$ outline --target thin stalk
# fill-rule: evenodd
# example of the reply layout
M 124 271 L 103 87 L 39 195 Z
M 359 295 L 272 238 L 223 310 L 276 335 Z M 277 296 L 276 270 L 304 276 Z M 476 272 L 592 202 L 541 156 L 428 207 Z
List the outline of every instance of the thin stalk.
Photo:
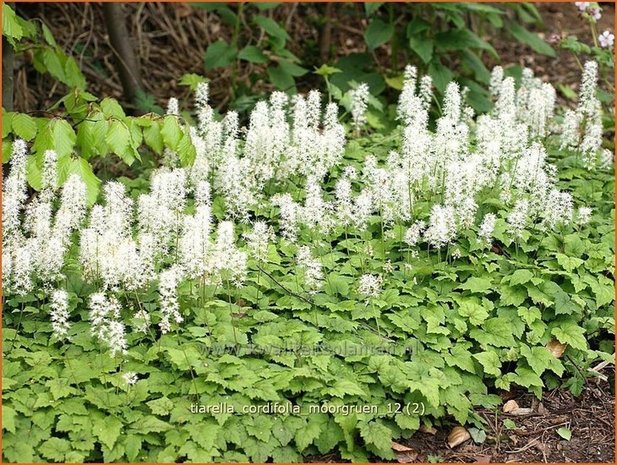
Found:
M 230 319 L 234 337 L 234 341 L 237 347 L 238 343 L 237 336 L 232 310 L 231 291 L 231 287 L 229 279 L 226 279 L 226 287 L 227 291 L 228 299 L 230 314 Z
M 15 342 L 18 334 L 21 327 L 23 316 L 24 308 L 24 304 L 22 301 L 21 305 L 20 312 L 18 323 L 15 334 L 11 342 L 11 348 L 8 350 L 13 350 Z
M 375 316 L 375 321 L 377 329 L 378 335 L 381 336 L 380 326 L 379 323 L 378 318 L 379 317 Z M 375 311 L 375 305 L 373 299 L 369 299 L 371 300 L 371 306 L 374 313 Z
M 591 31 L 594 44 L 594 46 L 597 48 L 599 46 L 597 36 L 598 36 L 595 22 L 590 22 Z
M 262 272 L 276 284 L 280 287 L 286 292 L 302 300 L 311 305 L 313 305 L 313 302 L 305 297 L 292 291 L 281 283 L 271 274 L 265 270 L 261 269 Z
M 232 34 L 231 41 L 232 47 L 238 50 L 238 46 L 242 16 L 244 5 L 241 1 L 238 3 L 237 18 Z M 233 63 L 231 69 L 231 87 L 232 99 L 236 99 L 236 85 L 238 70 L 238 65 L 239 61 L 237 57 Z
M 258 266 L 257 285 L 257 300 L 258 302 L 261 297 L 261 287 L 260 289 L 261 284 L 260 283 L 261 277 L 262 271 L 261 273 L 261 268 L 259 265 L 260 261 L 258 261 Z
M 195 388 L 195 396 L 198 396 L 197 387 L 194 374 L 193 375 L 193 370 L 191 367 L 191 363 L 189 359 L 183 344 L 179 344 L 180 347 L 182 351 L 186 361 L 189 366 L 189 370 L 194 390 Z M 180 336 L 179 331 L 177 327 L 176 327 L 175 332 L 176 332 L 176 336 L 179 340 Z

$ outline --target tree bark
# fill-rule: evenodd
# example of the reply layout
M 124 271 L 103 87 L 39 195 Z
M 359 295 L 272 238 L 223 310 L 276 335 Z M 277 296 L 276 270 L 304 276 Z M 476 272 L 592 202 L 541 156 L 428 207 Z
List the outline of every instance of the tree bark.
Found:
M 14 84 L 14 52 L 12 47 L 4 37 L 2 40 L 2 107 L 4 107 L 6 111 L 13 111 Z
M 8 111 L 12 111 L 14 107 L 14 52 L 13 48 L 3 36 L 2 41 L 2 106 Z M 8 3 L 6 4 L 12 8 L 14 8 L 14 3 Z
M 122 4 L 116 3 L 103 3 L 102 6 L 107 30 L 110 38 L 110 42 L 115 56 L 116 66 L 125 96 L 129 101 L 134 102 L 141 90 L 141 81 L 139 64 L 132 46 L 132 41 L 127 29 Z
M 325 11 L 323 28 L 321 34 L 319 43 L 320 55 L 321 64 L 328 64 L 330 54 L 332 31 L 332 3 L 328 2 L 325 6 Z

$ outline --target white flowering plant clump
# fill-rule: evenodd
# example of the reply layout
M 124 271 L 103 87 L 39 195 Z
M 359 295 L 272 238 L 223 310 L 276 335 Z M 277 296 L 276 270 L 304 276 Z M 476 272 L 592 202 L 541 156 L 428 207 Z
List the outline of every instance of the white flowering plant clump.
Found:
M 501 401 L 496 392 L 520 385 L 537 395 L 561 382 L 578 394 L 594 361 L 612 360 L 613 242 L 613 155 L 605 140 L 601 106 L 597 96 L 598 64 L 589 61 L 585 66 L 577 107 L 568 111 L 558 107 L 555 88 L 524 69 L 519 86 L 500 66 L 491 73 L 492 112 L 475 116 L 458 82 L 449 83 L 435 119 L 431 79 L 408 66 L 397 109 L 398 127 L 391 133 L 360 136 L 370 89 L 361 83 L 353 92 L 350 123 L 341 121 L 336 103 L 325 104 L 318 90 L 292 97 L 278 91 L 256 105 L 245 127 L 235 111 L 219 117 L 210 105 L 207 84 L 197 86 L 194 124 L 172 144 L 160 148 L 163 165 L 152 171 L 146 191 L 114 179 L 104 184 L 99 202 L 89 202 L 85 180 L 74 173 L 60 183 L 58 151 L 49 149 L 42 158 L 40 191 L 32 195 L 27 186 L 29 144 L 14 139 L 2 198 L 5 407 L 15 419 L 5 439 L 6 457 L 46 458 L 61 461 L 300 461 L 304 456 L 336 450 L 344 460 L 392 459 L 391 440 L 416 431 L 423 425 L 474 422 L 473 407 L 493 408 Z M 318 414 L 190 416 L 190 405 L 224 402 L 238 409 L 249 403 L 292 402 L 301 408 L 314 402 L 381 405 L 377 412 L 349 417 L 331 412 Z M 28 380 L 36 386 L 37 405 L 53 407 L 32 423 L 19 389 Z M 422 403 L 424 410 L 420 417 L 387 410 L 389 402 Z M 178 100 L 171 99 L 161 141 L 173 140 L 165 126 L 182 118 Z M 26 428 L 34 432 L 25 452 L 17 437 Z M 142 132 L 148 143 L 159 140 L 146 123 Z M 43 423 L 68 437 L 43 435 Z

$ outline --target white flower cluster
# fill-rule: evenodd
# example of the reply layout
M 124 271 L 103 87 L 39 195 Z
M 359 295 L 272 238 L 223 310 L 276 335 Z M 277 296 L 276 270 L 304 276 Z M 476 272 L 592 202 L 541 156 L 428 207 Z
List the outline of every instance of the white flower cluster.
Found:
M 86 186 L 78 175 L 72 174 L 59 192 L 57 187 L 56 162 L 56 154 L 52 151 L 45 152 L 42 188 L 42 193 L 27 205 L 26 165 L 27 147 L 24 141 L 16 140 L 13 145 L 11 161 L 11 171 L 4 181 L 2 204 L 3 249 L 2 255 L 3 277 L 3 288 L 6 293 L 27 294 L 34 289 L 34 275 L 45 288 L 53 287 L 62 275 L 62 270 L 73 232 L 78 228 L 86 212 Z M 60 204 L 54 213 L 53 209 L 56 204 Z
M 246 238 L 248 248 L 255 259 L 262 261 L 267 260 L 269 243 L 274 240 L 274 234 L 271 227 L 263 220 L 258 220 L 253 223 L 253 227 L 251 231 L 244 234 L 245 240 Z
M 79 176 L 71 175 L 61 188 L 57 188 L 56 155 L 50 151 L 45 154 L 42 191 L 26 205 L 27 191 L 25 173 L 27 146 L 22 140 L 13 143 L 11 170 L 4 183 L 3 200 L 3 287 L 6 294 L 28 294 L 39 284 L 50 290 L 50 316 L 53 332 L 59 338 L 65 338 L 70 327 L 67 292 L 63 289 L 52 290 L 65 280 L 64 271 L 68 250 L 76 237 L 79 243 L 79 259 L 84 280 L 99 287 L 99 291 L 90 296 L 89 302 L 92 333 L 110 348 L 112 355 L 121 355 L 127 348 L 121 305 L 116 295 L 120 292 L 136 292 L 154 284 L 159 285 L 161 313 L 158 325 L 162 333 L 171 331 L 172 324 L 182 323 L 176 287 L 184 279 L 198 278 L 206 283 L 219 284 L 224 280 L 238 285 L 244 280 L 247 254 L 236 246 L 233 222 L 219 223 L 215 239 L 211 238 L 211 222 L 209 183 L 203 179 L 193 186 L 189 181 L 190 168 L 161 168 L 152 174 L 150 192 L 140 196 L 136 202 L 129 196 L 124 185 L 115 181 L 108 182 L 103 189 L 103 202 L 93 206 L 87 215 L 86 186 Z M 146 332 L 153 317 L 143 308 L 139 308 L 132 316 L 141 323 L 135 326 L 137 331 Z M 263 254 L 265 236 L 261 228 L 254 232 L 260 244 L 256 251 Z M 187 201 L 190 193 L 195 199 L 192 213 L 187 213 Z
M 359 278 L 358 292 L 362 295 L 366 297 L 378 297 L 381 292 L 383 280 L 382 276 L 369 274 L 364 274 Z
M 268 101 L 257 104 L 246 129 L 239 127 L 238 114 L 230 112 L 219 121 L 208 103 L 208 84 L 201 84 L 196 92 L 197 126 L 190 129 L 197 156 L 192 166 L 180 167 L 170 154 L 169 164 L 152 172 L 149 191 L 134 198 L 121 182 L 110 181 L 103 188 L 103 201 L 87 209 L 86 184 L 74 174 L 59 187 L 56 153 L 45 152 L 41 191 L 29 201 L 26 180 L 27 145 L 19 139 L 13 142 L 10 173 L 5 177 L 2 202 L 3 244 L 3 287 L 6 295 L 24 295 L 41 286 L 48 293 L 52 329 L 57 338 L 66 338 L 71 326 L 67 291 L 62 287 L 69 248 L 78 244 L 82 278 L 98 290 L 88 297 L 92 334 L 119 356 L 127 350 L 126 331 L 149 332 L 153 320 L 162 334 L 170 332 L 186 318 L 180 287 L 188 280 L 203 285 L 241 285 L 246 279 L 250 256 L 258 266 L 268 260 L 269 246 L 282 240 L 297 242 L 297 262 L 307 292 L 316 293 L 326 280 L 321 262 L 303 242 L 308 237 L 333 233 L 364 237 L 379 222 L 385 240 L 400 230 L 399 242 L 413 258 L 422 245 L 438 249 L 452 245 L 452 257 L 462 255 L 455 241 L 465 230 L 474 230 L 480 244 L 490 247 L 496 230 L 519 242 L 529 227 L 539 232 L 571 223 L 583 225 L 590 221 L 592 211 L 583 205 L 576 209 L 571 195 L 556 188 L 556 170 L 547 160 L 545 142 L 557 129 L 562 147 L 578 151 L 591 169 L 609 164 L 611 153 L 602 147 L 601 106 L 596 96 L 597 64 L 589 61 L 585 66 L 578 108 L 565 114 L 560 127 L 555 119 L 555 90 L 525 69 L 519 89 L 499 66 L 492 71 L 490 89 L 496 105 L 493 112 L 475 117 L 465 102 L 465 90 L 450 82 L 434 131 L 429 129 L 429 109 L 433 97 L 430 77 L 418 77 L 416 69 L 408 66 L 398 108 L 401 137 L 384 161 L 368 153 L 360 169 L 341 165 L 345 144 L 345 128 L 338 121 L 336 104 L 322 107 L 319 91 L 290 99 L 276 91 Z M 143 306 L 122 308 L 126 295 L 134 295 L 153 286 L 158 288 L 160 309 L 152 313 Z M 360 280 L 358 291 L 367 297 L 379 295 L 383 277 L 366 274 Z M 357 88 L 354 124 L 359 124 L 364 113 L 368 89 Z M 496 194 L 506 213 L 498 213 L 481 201 L 485 193 Z M 215 221 L 213 209 L 224 203 L 226 220 Z M 270 224 L 258 219 L 266 208 L 276 215 Z M 244 234 L 237 238 L 235 220 L 243 223 Z M 178 101 L 171 100 L 170 115 L 178 114 Z M 123 322 L 130 314 L 134 323 L 128 329 Z M 371 256 L 369 240 L 364 246 Z
M 605 30 L 599 35 L 598 40 L 602 48 L 609 48 L 613 47 L 615 39 L 615 35 L 608 30 Z
M 297 256 L 297 262 L 299 266 L 303 271 L 304 275 L 304 282 L 310 293 L 314 293 L 323 285 L 323 274 L 321 262 L 313 257 L 308 246 L 302 246 L 298 249 Z
M 196 102 L 199 125 L 192 133 L 192 140 L 196 148 L 197 156 L 190 175 L 193 184 L 205 179 L 211 181 L 216 192 L 224 195 L 228 210 L 236 217 L 244 221 L 248 220 L 248 212 L 263 200 L 265 187 L 271 182 L 284 180 L 294 176 L 313 176 L 320 181 L 341 159 L 345 143 L 345 129 L 338 121 L 338 106 L 334 103 L 329 103 L 323 109 L 320 92 L 313 90 L 306 97 L 298 95 L 290 102 L 286 94 L 274 91 L 269 101 L 259 102 L 251 114 L 250 121 L 243 140 L 239 139 L 238 114 L 231 112 L 220 122 L 215 120 L 213 111 L 208 104 L 207 85 L 203 84 L 198 88 Z
M 366 83 L 362 83 L 350 92 L 351 100 L 351 113 L 354 127 L 356 131 L 359 131 L 366 122 L 366 114 L 368 102 L 370 94 L 369 88 Z
M 382 166 L 371 154 L 365 158 L 361 178 L 357 179 L 355 172 L 345 169 L 337 181 L 331 195 L 323 189 L 316 178 L 309 177 L 303 197 L 305 203 L 294 201 L 289 193 L 277 194 L 271 202 L 280 208 L 281 229 L 286 239 L 295 240 L 303 227 L 323 234 L 337 227 L 354 227 L 358 232 L 365 228 L 371 215 L 378 215 L 385 226 L 414 220 L 414 205 L 423 199 L 441 197 L 443 203 L 433 206 L 426 226 L 415 225 L 406 233 L 406 244 L 415 245 L 423 241 L 436 248 L 441 248 L 453 242 L 460 231 L 473 227 L 483 218 L 478 228 L 478 238 L 488 245 L 497 219 L 491 211 L 479 218 L 478 195 L 496 186 L 500 189 L 500 197 L 511 210 L 509 228 L 514 238 L 519 239 L 524 228 L 529 225 L 551 228 L 572 221 L 572 197 L 555 189 L 555 168 L 547 162 L 544 142 L 555 127 L 555 90 L 551 85 L 542 82 L 528 69 L 524 70 L 520 88 L 497 66 L 492 72 L 491 91 L 495 99 L 495 110 L 490 114 L 482 115 L 475 121 L 469 117 L 473 113 L 464 103 L 464 93 L 455 82 L 447 86 L 442 116 L 437 120 L 435 133 L 428 130 L 428 111 L 431 98 L 430 80 L 422 78 L 419 87 L 416 69 L 408 67 L 405 74 L 406 78 L 399 102 L 399 118 L 404 124 L 401 152 L 391 152 Z M 599 153 L 601 134 L 594 125 L 600 114 L 599 104 L 595 96 L 595 62 L 586 66 L 580 106 L 576 113 L 576 132 L 580 120 L 591 121 L 585 127 L 580 150 L 584 153 Z M 569 124 L 567 114 L 564 126 Z
M 579 12 L 587 16 L 594 21 L 599 21 L 602 16 L 601 12 L 602 10 L 597 2 L 575 2 L 575 6 L 578 8 Z
M 134 372 L 125 372 L 122 376 L 123 381 L 128 385 L 126 386 L 131 386 L 135 384 L 138 380 L 138 375 Z
M 593 61 L 585 62 L 578 104 L 576 110 L 567 111 L 564 116 L 561 139 L 561 147 L 580 151 L 587 168 L 592 169 L 603 163 L 602 137 L 603 133 L 601 104 L 597 97 L 598 65 Z
M 53 332 L 58 338 L 62 338 L 66 337 L 70 326 L 69 319 L 70 315 L 68 309 L 68 293 L 62 289 L 58 289 L 53 292 L 51 296 L 50 309 L 50 316 Z
M 112 356 L 124 354 L 127 349 L 127 344 L 125 332 L 125 327 L 121 319 L 121 307 L 119 302 L 115 296 L 108 297 L 103 293 L 95 293 L 90 296 L 89 304 L 91 328 L 91 332 L 97 339 L 108 347 Z

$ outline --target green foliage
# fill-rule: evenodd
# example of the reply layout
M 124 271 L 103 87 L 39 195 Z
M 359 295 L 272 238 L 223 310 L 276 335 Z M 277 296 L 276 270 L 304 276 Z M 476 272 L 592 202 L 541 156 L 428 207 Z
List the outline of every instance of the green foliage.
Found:
M 491 106 L 485 89 L 491 75 L 483 63 L 485 58 L 498 59 L 497 53 L 487 41 L 487 37 L 505 33 L 539 53 L 555 56 L 552 47 L 527 27 L 540 24 L 541 19 L 534 6 L 511 4 L 492 5 L 467 3 L 403 4 L 374 2 L 365 4 L 366 25 L 361 32 L 368 52 L 341 57 L 329 67 L 339 69 L 339 74 L 326 81 L 327 92 L 336 93 L 334 86 L 344 93 L 351 89 L 351 83 L 367 82 L 372 94 L 378 96 L 387 90 L 386 82 L 390 84 L 401 80 L 401 71 L 405 64 L 410 63 L 430 74 L 439 92 L 443 93 L 448 82 L 454 78 L 470 89 L 468 100 L 477 111 L 485 111 Z M 231 39 L 219 39 L 208 46 L 204 58 L 204 67 L 207 72 L 229 70 L 232 99 L 236 108 L 242 110 L 252 106 L 255 102 L 253 85 L 260 80 L 266 80 L 279 90 L 294 92 L 298 83 L 307 80 L 308 68 L 329 64 L 316 61 L 317 52 L 315 43 L 305 44 L 295 43 L 286 31 L 286 26 L 276 13 L 278 4 L 241 4 L 208 3 L 191 5 L 214 13 L 232 30 Z M 356 5 L 336 4 L 335 18 L 358 15 Z M 384 46 L 391 48 L 391 63 L 384 63 L 378 49 Z M 330 19 L 318 15 L 307 19 L 319 29 Z M 330 44 L 329 56 L 335 47 Z
M 484 38 L 490 34 L 501 34 L 505 31 L 515 40 L 531 47 L 535 52 L 555 57 L 554 49 L 536 34 L 527 29 L 527 24 L 538 24 L 541 18 L 533 5 L 512 4 L 496 5 L 469 3 L 453 3 L 409 4 L 401 5 L 381 3 L 372 3 L 364 10 L 370 20 L 363 36 L 370 51 L 387 44 L 392 51 L 389 74 L 396 73 L 401 67 L 400 63 L 414 63 L 421 71 L 430 74 L 439 92 L 443 93 L 447 84 L 454 78 L 470 88 L 469 101 L 476 111 L 485 111 L 491 107 L 488 96 L 484 88 L 489 82 L 490 75 L 483 62 L 484 57 L 498 58 L 496 51 Z M 406 21 L 400 21 L 402 16 Z
M 287 48 L 290 38 L 284 26 L 266 13 L 280 4 L 276 3 L 240 4 L 235 5 L 220 3 L 196 3 L 192 6 L 216 13 L 233 31 L 230 41 L 219 39 L 208 46 L 204 58 L 204 66 L 207 71 L 223 68 L 230 68 L 233 79 L 242 68 L 260 65 L 250 77 L 252 81 L 265 77 L 278 89 L 286 91 L 294 91 L 297 78 L 306 74 L 308 70 L 300 65 L 300 59 Z M 236 107 L 242 109 L 254 102 L 255 97 L 243 84 L 231 79 L 232 96 L 236 102 Z M 246 28 L 248 22 L 252 27 Z
M 473 422 L 474 407 L 495 408 L 500 402 L 498 389 L 526 388 L 538 396 L 559 377 L 575 394 L 581 390 L 587 369 L 600 359 L 611 359 L 613 331 L 613 234 L 613 180 L 611 174 L 598 172 L 591 177 L 577 167 L 576 160 L 554 154 L 562 188 L 571 190 L 579 201 L 595 205 L 590 227 L 529 236 L 516 246 L 500 243 L 499 252 L 474 249 L 475 238 L 460 241 L 461 258 L 439 259 L 436 254 L 421 251 L 408 270 L 405 257 L 390 246 L 398 239 L 386 238 L 393 269 L 380 296 L 369 306 L 357 293 L 354 283 L 358 272 L 346 250 L 353 249 L 369 267 L 378 267 L 382 259 L 362 252 L 364 238 L 325 236 L 324 265 L 332 263 L 323 292 L 303 300 L 285 290 L 294 288 L 294 261 L 283 246 L 262 266 L 272 279 L 259 272 L 253 262 L 246 287 L 228 291 L 212 286 L 183 294 L 180 303 L 184 321 L 182 331 L 166 335 L 132 334 L 127 355 L 112 359 L 89 338 L 87 316 L 82 299 L 89 291 L 69 275 L 68 289 L 76 306 L 69 345 L 53 339 L 46 311 L 37 293 L 4 301 L 3 442 L 6 461 L 214 461 L 299 462 L 308 456 L 338 451 L 344 460 L 393 459 L 390 441 L 409 436 L 423 425 Z M 63 135 L 76 153 L 83 153 L 84 143 L 93 153 L 132 150 L 115 138 L 131 139 L 137 130 L 151 151 L 180 146 L 184 137 L 182 121 L 176 116 L 127 118 L 113 100 L 88 103 L 88 120 L 92 120 L 87 137 L 62 120 L 35 121 L 38 131 L 33 140 L 41 150 L 48 141 L 36 142 L 40 131 Z M 276 414 L 242 410 L 271 403 L 298 406 L 302 411 Z M 384 156 L 392 140 L 379 135 L 358 140 L 359 150 L 371 150 L 379 140 Z M 129 306 L 156 306 L 156 290 L 137 299 L 131 295 L 123 296 Z M 557 358 L 545 346 L 554 339 L 567 346 L 563 357 Z M 198 411 L 199 407 L 227 405 L 236 413 Z M 137 372 L 138 382 L 129 386 L 121 377 L 126 372 Z M 377 406 L 368 412 L 344 412 L 351 406 Z M 361 351 L 361 345 L 388 348 L 378 353 Z M 380 240 L 371 233 L 368 239 L 377 251 Z M 326 352 L 311 352 L 318 343 Z M 347 161 L 357 163 L 352 150 Z M 376 319 L 379 332 L 368 324 Z M 327 408 L 309 413 L 311 406 Z
M 578 65 L 590 58 L 599 64 L 599 73 L 601 80 L 601 89 L 598 93 L 598 98 L 601 102 L 605 110 L 604 127 L 609 131 L 614 130 L 615 121 L 614 108 L 614 86 L 611 82 L 614 74 L 614 46 L 603 48 L 599 42 L 599 31 L 597 30 L 596 21 L 593 17 L 586 13 L 581 13 L 581 22 L 586 22 L 590 30 L 593 42 L 592 44 L 588 44 L 580 40 L 574 35 L 569 35 L 563 38 L 559 44 L 560 48 L 573 54 Z M 558 88 L 567 99 L 575 99 L 576 93 L 568 86 L 562 84 Z M 601 9 L 597 3 L 590 3 L 589 6 Z
M 219 40 L 209 45 L 204 57 L 204 65 L 206 70 L 211 70 L 217 68 L 223 68 L 228 66 L 235 60 L 237 53 L 237 49 L 229 44 L 223 39 L 219 39 Z
M 13 48 L 16 54 L 20 54 L 27 50 L 32 51 L 32 62 L 36 70 L 41 73 L 46 73 L 56 80 L 71 88 L 85 89 L 86 81 L 77 63 L 73 57 L 67 55 L 57 43 L 49 29 L 45 24 L 32 21 L 27 21 L 19 17 L 11 7 L 4 3 L 2 5 L 3 21 L 3 35 Z
M 127 116 L 115 99 L 107 98 L 97 102 L 95 97 L 84 91 L 76 89 L 60 101 L 64 114 L 52 118 L 38 117 L 16 112 L 3 112 L 3 164 L 9 161 L 11 142 L 14 138 L 22 138 L 32 144 L 32 152 L 28 161 L 27 181 L 34 190 L 40 190 L 44 155 L 46 150 L 55 150 L 58 156 L 60 186 L 73 173 L 80 174 L 87 185 L 89 203 L 93 204 L 98 196 L 101 179 L 93 171 L 93 163 L 114 156 L 129 166 L 142 162 L 142 152 L 147 158 L 153 155 L 163 155 L 164 148 L 176 154 L 181 165 L 186 166 L 193 162 L 196 150 L 190 142 L 187 123 L 179 117 L 170 115 L 162 116 L 152 113 L 137 117 Z M 189 85 L 193 80 L 186 78 Z
M 473 234 L 460 240 L 458 259 L 448 250 L 445 261 L 433 251 L 420 251 L 411 263 L 396 237 L 382 237 L 376 223 L 362 237 L 336 230 L 318 239 L 326 273 L 323 292 L 305 296 L 297 284 L 294 257 L 284 242 L 270 250 L 266 263 L 251 262 L 246 287 L 226 290 L 216 286 L 182 289 L 179 305 L 184 321 L 181 331 L 169 335 L 131 332 L 128 353 L 112 359 L 90 338 L 85 298 L 94 288 L 80 281 L 78 272 L 69 273 L 66 285 L 72 305 L 70 343 L 60 343 L 53 336 L 43 292 L 3 300 L 3 459 L 14 462 L 212 462 L 302 462 L 306 457 L 337 451 L 344 460 L 394 459 L 390 441 L 411 435 L 423 425 L 444 425 L 454 422 L 481 426 L 473 413 L 475 407 L 494 409 L 502 401 L 497 392 L 522 386 L 538 396 L 561 380 L 574 394 L 580 393 L 590 366 L 613 357 L 614 185 L 612 173 L 582 171 L 575 158 L 553 148 L 551 159 L 558 166 L 559 187 L 573 192 L 576 201 L 594 206 L 590 226 L 525 236 L 515 244 L 498 234 L 507 212 L 491 198 L 478 207 L 498 215 L 494 249 L 480 249 Z M 60 80 L 60 69 L 73 89 L 54 109 L 54 116 L 3 112 L 3 163 L 7 163 L 13 139 L 26 139 L 32 147 L 27 175 L 31 188 L 40 189 L 44 151 L 57 151 L 60 183 L 76 172 L 86 181 L 90 204 L 96 201 L 106 162 L 115 162 L 144 176 L 157 157 L 175 153 L 178 165 L 189 166 L 196 155 L 183 117 L 151 113 L 137 117 L 128 116 L 114 98 L 99 100 L 67 77 L 67 60 L 44 58 L 42 51 L 39 66 Z M 494 53 L 482 37 L 465 27 L 464 13 L 476 13 L 494 28 L 504 27 L 533 43 L 526 30 L 514 29 L 504 7 L 481 4 L 435 4 L 400 32 L 385 12 L 391 5 L 364 4 L 371 19 L 364 37 L 372 50 L 390 41 L 409 46 L 408 53 L 426 66 L 441 89 L 453 75 L 448 62 L 460 58 L 471 82 L 487 82 L 480 56 Z M 246 19 L 263 33 L 261 41 L 239 37 L 212 43 L 205 52 L 204 67 L 216 70 L 243 62 L 268 66 L 257 74 L 268 77 L 278 88 L 292 90 L 306 70 L 285 47 L 289 39 L 284 28 L 266 13 L 277 4 L 234 5 L 200 3 L 235 28 Z M 359 82 L 367 82 L 373 94 L 400 85 L 400 79 L 376 73 L 367 54 L 355 54 L 314 71 L 325 79 L 330 96 L 346 106 L 350 90 Z M 347 164 L 359 169 L 361 160 L 370 153 L 382 159 L 397 148 L 394 137 L 379 133 L 355 139 L 345 154 Z M 355 289 L 360 267 L 380 271 L 387 259 L 392 268 L 379 296 L 367 302 Z M 5 35 L 15 46 L 36 36 L 36 29 L 3 4 Z M 158 293 L 152 289 L 139 296 L 127 293 L 120 295 L 124 308 L 145 306 L 158 319 Z M 374 128 L 383 123 L 388 110 L 379 99 L 369 100 L 369 122 Z M 301 408 L 274 415 L 249 410 L 270 403 Z M 523 23 L 538 21 L 532 6 L 512 6 Z M 132 180 L 123 179 L 135 196 L 143 191 L 143 177 Z M 546 347 L 556 341 L 566 345 L 564 357 L 555 357 Z M 192 89 L 205 78 L 189 73 L 180 83 Z M 235 412 L 199 411 L 199 407 L 228 405 Z M 351 407 L 376 406 L 374 411 L 346 412 Z M 129 385 L 122 375 L 135 372 L 139 381 Z M 258 211 L 260 217 L 272 219 L 276 212 Z M 50 35 L 43 29 L 46 45 L 52 49 Z M 516 427 L 506 419 L 505 428 Z

